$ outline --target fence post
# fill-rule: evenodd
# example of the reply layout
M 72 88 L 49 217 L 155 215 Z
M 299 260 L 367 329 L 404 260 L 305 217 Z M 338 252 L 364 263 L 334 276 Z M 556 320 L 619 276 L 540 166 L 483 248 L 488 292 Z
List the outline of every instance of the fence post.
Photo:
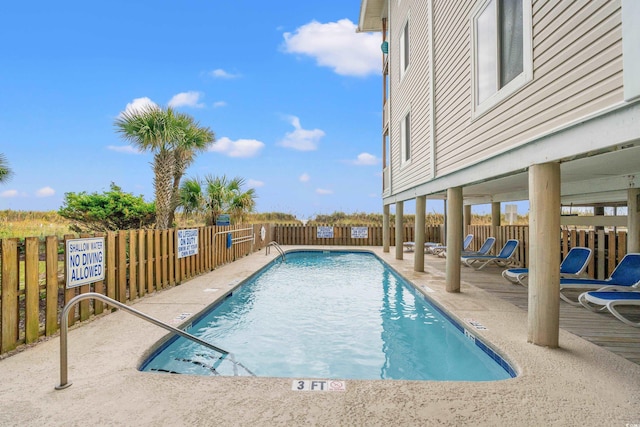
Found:
M 58 293 L 59 289 L 58 272 L 58 240 L 56 236 L 47 236 L 45 245 L 46 255 L 46 306 L 45 335 L 48 336 L 54 335 L 58 329 Z
M 25 297 L 25 343 L 31 343 L 38 340 L 39 332 L 39 238 L 35 237 L 25 238 Z
M 18 298 L 17 294 L 19 275 L 19 261 L 17 247 L 17 239 L 1 239 L 2 249 L 2 289 L 0 297 L 2 313 L 2 317 L 0 351 L 4 353 L 16 348 L 18 336 Z

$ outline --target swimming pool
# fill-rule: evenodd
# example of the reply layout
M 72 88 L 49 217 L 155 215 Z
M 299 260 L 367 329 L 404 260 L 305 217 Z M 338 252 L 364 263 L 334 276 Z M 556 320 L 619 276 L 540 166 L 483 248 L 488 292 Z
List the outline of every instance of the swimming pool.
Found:
M 498 380 L 514 377 L 516 373 L 505 360 L 427 299 L 374 254 L 366 252 L 332 251 L 287 251 L 286 262 L 275 260 L 194 321 L 187 331 L 234 354 L 228 358 L 182 338 L 173 338 L 163 345 L 142 364 L 140 370 L 203 375 L 252 375 L 274 377 L 345 379 L 463 380 L 470 381 Z

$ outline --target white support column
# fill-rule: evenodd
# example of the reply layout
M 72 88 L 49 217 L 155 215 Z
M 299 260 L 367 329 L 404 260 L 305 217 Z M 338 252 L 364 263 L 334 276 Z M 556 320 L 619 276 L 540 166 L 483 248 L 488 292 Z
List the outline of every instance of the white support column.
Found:
M 446 270 L 446 291 L 454 293 L 460 292 L 461 261 L 460 256 L 462 248 L 463 233 L 462 230 L 462 223 L 463 199 L 461 186 L 447 189 L 447 229 L 446 233 L 447 245 Z
M 414 263 L 414 271 L 419 272 L 424 272 L 424 254 L 425 232 L 426 200 L 426 196 L 419 196 L 416 198 L 415 227 L 415 240 Z
M 529 234 L 529 246 L 530 250 L 529 261 L 528 300 L 528 342 L 538 345 L 553 348 L 558 348 L 559 328 L 559 299 L 560 253 L 559 233 L 560 227 L 560 187 L 561 181 L 559 163 L 547 163 L 529 166 L 529 195 L 530 199 Z
M 395 251 L 396 259 L 401 260 L 403 259 L 404 228 L 403 225 L 403 201 L 398 201 L 400 202 L 396 202 L 395 225 Z
M 627 218 L 628 235 L 627 240 L 627 253 L 640 253 L 640 189 L 636 188 L 628 188 L 627 205 L 628 209 Z
M 390 205 L 383 205 L 383 228 L 382 232 L 383 248 L 383 252 L 388 253 L 390 250 Z

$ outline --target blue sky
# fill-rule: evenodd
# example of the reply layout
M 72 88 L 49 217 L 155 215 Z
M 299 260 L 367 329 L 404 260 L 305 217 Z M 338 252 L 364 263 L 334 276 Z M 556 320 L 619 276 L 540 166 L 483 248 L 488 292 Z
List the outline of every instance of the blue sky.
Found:
M 208 152 L 201 153 L 187 172 L 187 178 L 213 175 L 242 176 L 257 193 L 257 212 L 288 212 L 302 219 L 334 212 L 381 212 L 381 76 L 380 34 L 355 33 L 361 2 L 354 0 L 256 2 L 247 0 L 122 1 L 73 1 L 30 1 L 5 3 L 0 20 L 0 148 L 15 176 L 0 187 L 0 209 L 48 211 L 61 208 L 65 192 L 104 192 L 112 181 L 126 191 L 153 201 L 152 153 L 139 153 L 115 132 L 114 121 L 122 111 L 151 102 L 183 111 L 214 131 L 217 141 Z M 428 201 L 427 212 L 442 211 L 442 201 Z M 411 204 L 404 211 L 411 213 Z

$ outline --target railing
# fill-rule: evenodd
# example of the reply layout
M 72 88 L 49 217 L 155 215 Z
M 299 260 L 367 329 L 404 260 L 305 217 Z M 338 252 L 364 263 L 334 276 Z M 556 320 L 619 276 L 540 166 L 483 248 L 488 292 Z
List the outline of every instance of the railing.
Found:
M 245 242 L 251 242 L 251 252 L 253 252 L 253 245 L 255 242 L 255 235 L 253 227 L 246 228 L 236 229 L 221 231 L 214 234 L 214 246 L 215 246 L 217 235 L 226 235 L 230 238 L 227 242 L 227 248 Z M 233 235 L 239 233 L 246 233 L 237 237 L 233 237 Z
M 175 327 L 169 325 L 128 306 L 103 295 L 98 293 L 87 293 L 76 296 L 67 303 L 62 312 L 60 331 L 60 384 L 54 387 L 58 390 L 66 389 L 73 384 L 68 381 L 68 359 L 67 355 L 68 317 L 69 312 L 74 305 L 82 300 L 95 299 L 100 300 L 114 307 L 116 307 L 132 314 L 157 326 L 161 327 L 180 336 L 220 353 L 224 356 L 231 354 L 229 352 L 218 347 Z
M 270 253 L 270 249 L 271 247 L 275 247 L 277 249 L 281 256 L 284 263 L 286 259 L 285 253 L 280 246 L 276 241 L 272 241 L 266 245 L 265 254 L 265 255 L 269 255 Z

